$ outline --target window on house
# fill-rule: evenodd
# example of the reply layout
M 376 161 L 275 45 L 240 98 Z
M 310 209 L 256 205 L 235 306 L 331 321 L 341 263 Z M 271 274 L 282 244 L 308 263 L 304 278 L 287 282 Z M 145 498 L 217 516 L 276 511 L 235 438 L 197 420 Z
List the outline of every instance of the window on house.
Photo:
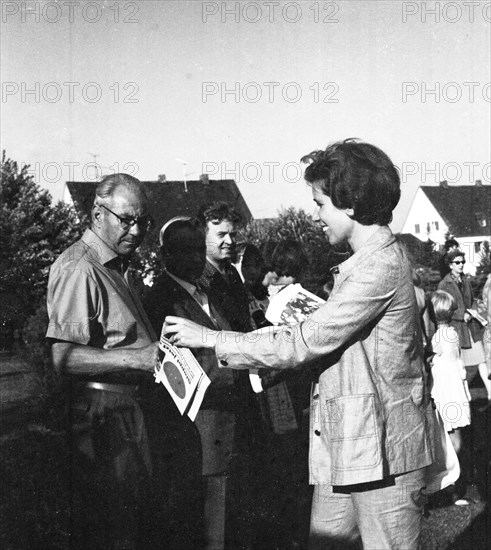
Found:
M 487 225 L 487 220 L 485 214 L 481 212 L 477 212 L 475 215 L 476 220 L 478 224 L 482 227 L 486 227 Z
M 439 229 L 439 222 L 437 221 L 434 222 L 434 227 L 437 232 Z
M 477 254 L 480 251 L 481 243 L 482 242 L 475 242 L 474 245 L 474 250 Z
M 415 224 L 415 233 L 419 234 L 420 232 L 420 226 L 419 224 Z

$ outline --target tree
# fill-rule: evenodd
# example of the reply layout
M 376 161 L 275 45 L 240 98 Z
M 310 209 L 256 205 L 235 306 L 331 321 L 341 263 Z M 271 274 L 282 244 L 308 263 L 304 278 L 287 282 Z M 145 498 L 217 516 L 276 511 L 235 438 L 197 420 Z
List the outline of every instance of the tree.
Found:
M 479 253 L 478 254 L 479 262 L 476 269 L 476 276 L 471 280 L 474 293 L 475 296 L 480 299 L 482 295 L 483 288 L 488 276 L 491 272 L 491 262 L 490 245 L 489 241 L 485 240 L 481 244 Z
M 72 207 L 60 201 L 56 205 L 52 205 L 52 198 L 48 191 L 40 188 L 28 174 L 28 165 L 20 169 L 15 161 L 8 159 L 3 150 L 1 164 L 0 198 L 0 321 L 4 324 L 9 322 L 21 329 L 30 315 L 34 313 L 45 298 L 49 268 L 58 254 L 81 235 L 82 227 Z
M 163 270 L 160 253 L 159 234 L 160 227 L 154 227 L 146 236 L 143 242 L 133 255 L 130 266 L 131 270 L 136 274 L 133 279 L 137 292 L 141 294 L 144 290 L 143 283 L 151 285 L 153 281 Z

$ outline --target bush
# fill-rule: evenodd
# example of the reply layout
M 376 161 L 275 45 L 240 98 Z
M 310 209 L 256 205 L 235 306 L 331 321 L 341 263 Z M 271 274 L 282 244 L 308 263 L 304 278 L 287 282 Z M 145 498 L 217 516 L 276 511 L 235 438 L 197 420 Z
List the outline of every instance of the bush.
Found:
M 43 417 L 45 423 L 54 429 L 64 429 L 66 420 L 65 414 L 67 399 L 69 394 L 68 379 L 56 371 L 51 360 L 50 347 L 45 338 L 49 322 L 46 305 L 43 301 L 34 315 L 30 317 L 25 327 L 24 336 L 24 344 L 19 350 L 19 354 L 23 360 L 29 364 L 33 372 L 37 374 L 40 384 L 40 391 L 31 404 L 31 408 Z

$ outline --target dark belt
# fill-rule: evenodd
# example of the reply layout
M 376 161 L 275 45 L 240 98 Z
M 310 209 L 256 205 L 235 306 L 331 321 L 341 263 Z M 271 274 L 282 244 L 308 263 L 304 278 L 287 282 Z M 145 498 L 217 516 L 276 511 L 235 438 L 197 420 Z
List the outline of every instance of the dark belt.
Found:
M 85 388 L 103 391 L 125 394 L 134 397 L 137 393 L 139 386 L 131 385 L 118 384 L 114 384 L 95 382 L 88 382 L 85 384 Z

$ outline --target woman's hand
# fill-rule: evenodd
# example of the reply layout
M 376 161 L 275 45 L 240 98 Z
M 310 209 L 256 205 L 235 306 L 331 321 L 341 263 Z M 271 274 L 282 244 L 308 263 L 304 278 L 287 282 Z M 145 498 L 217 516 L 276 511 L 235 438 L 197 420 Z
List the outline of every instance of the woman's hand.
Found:
M 471 321 L 472 317 L 468 312 L 465 312 L 464 315 L 464 321 L 465 323 L 469 323 Z
M 214 349 L 219 332 L 212 330 L 186 319 L 174 316 L 167 316 L 165 319 L 163 329 L 166 336 L 173 344 L 181 347 L 196 348 L 205 348 Z

